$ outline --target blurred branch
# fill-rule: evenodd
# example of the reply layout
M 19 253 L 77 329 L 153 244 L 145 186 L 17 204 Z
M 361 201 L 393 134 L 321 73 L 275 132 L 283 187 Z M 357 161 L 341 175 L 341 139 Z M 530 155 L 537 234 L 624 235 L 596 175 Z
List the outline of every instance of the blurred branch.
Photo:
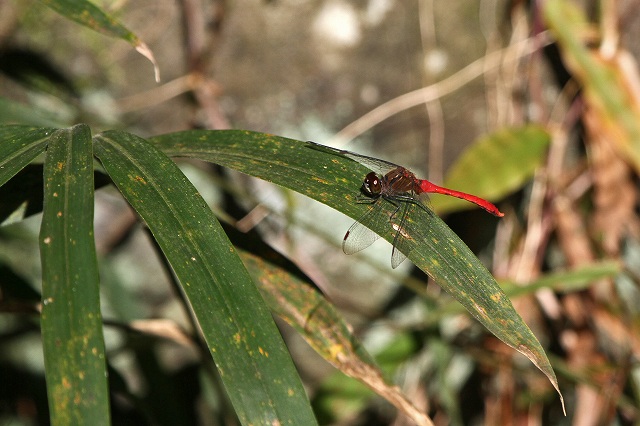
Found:
M 438 99 L 445 95 L 453 92 L 483 74 L 488 70 L 510 61 L 518 60 L 551 43 L 547 33 L 543 32 L 534 37 L 529 38 L 506 48 L 491 53 L 473 62 L 458 72 L 439 82 L 410 92 L 384 103 L 350 124 L 337 133 L 326 143 L 333 146 L 342 145 L 362 134 L 376 125 L 392 116 L 412 107 Z
M 209 77 L 209 64 L 214 56 L 215 42 L 220 32 L 224 15 L 224 1 L 210 1 L 211 13 L 207 13 L 206 6 L 202 1 L 194 0 L 181 0 L 183 15 L 188 70 L 192 75 L 197 76 L 191 89 L 198 105 L 204 112 L 208 127 L 215 129 L 230 129 L 230 124 L 220 108 L 217 99 L 221 93 L 220 86 Z M 209 15 L 211 19 L 205 19 Z

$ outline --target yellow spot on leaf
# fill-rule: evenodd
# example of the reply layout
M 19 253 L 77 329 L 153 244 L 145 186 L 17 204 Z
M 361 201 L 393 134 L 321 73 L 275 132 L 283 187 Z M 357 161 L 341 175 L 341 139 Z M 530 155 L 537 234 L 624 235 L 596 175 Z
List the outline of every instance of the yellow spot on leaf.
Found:
M 482 317 L 487 318 L 487 314 L 485 309 L 479 305 L 475 303 L 474 302 L 474 307 L 475 309 Z
M 335 344 L 330 347 L 330 355 L 334 360 L 337 356 L 337 355 L 343 351 L 343 345 L 339 344 Z

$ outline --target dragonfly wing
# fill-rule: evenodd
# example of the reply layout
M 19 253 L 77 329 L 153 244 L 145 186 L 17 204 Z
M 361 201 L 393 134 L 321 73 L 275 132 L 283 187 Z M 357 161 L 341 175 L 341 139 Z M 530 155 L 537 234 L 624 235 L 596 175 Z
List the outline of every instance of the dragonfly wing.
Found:
M 385 202 L 382 198 L 376 201 L 363 216 L 350 227 L 345 236 L 343 242 L 343 251 L 347 254 L 352 254 L 362 250 L 369 246 L 379 238 L 379 235 L 374 232 L 370 229 L 391 229 L 394 233 L 393 247 L 391 259 L 392 268 L 396 268 L 406 259 L 407 255 L 412 250 L 412 241 L 411 230 L 406 229 L 409 225 L 408 216 L 414 208 L 419 208 L 416 202 L 402 201 L 396 210 L 386 209 L 382 206 L 390 206 L 393 204 Z
M 371 170 L 383 175 L 392 170 L 398 167 L 396 164 L 380 159 L 376 158 L 355 153 L 350 151 L 344 150 L 340 150 L 339 153 L 367 167 Z
M 347 150 L 339 149 L 323 145 L 310 141 L 306 142 L 314 149 L 338 155 L 344 156 L 365 166 L 376 172 L 384 175 L 385 173 L 398 167 L 397 165 L 387 161 L 373 157 L 355 153 Z
M 380 236 L 369 228 L 377 229 L 381 223 L 385 223 L 388 216 L 386 216 L 380 207 L 382 200 L 376 200 L 362 217 L 351 226 L 344 237 L 342 246 L 344 253 L 349 255 L 360 251 L 366 248 L 376 241 Z
M 393 269 L 397 268 L 407 257 L 407 256 L 398 249 L 394 247 L 392 252 L 391 263 Z
M 355 222 L 349 229 L 345 235 L 342 245 L 344 254 L 350 255 L 358 252 L 368 247 L 380 237 L 380 236 L 359 222 Z
M 394 269 L 398 267 L 406 258 L 408 254 L 411 250 L 411 246 L 410 242 L 412 238 L 407 229 L 408 222 L 407 217 L 411 214 L 411 210 L 417 205 L 413 202 L 404 202 L 399 211 L 389 219 L 392 227 L 395 231 L 391 261 L 392 267 Z

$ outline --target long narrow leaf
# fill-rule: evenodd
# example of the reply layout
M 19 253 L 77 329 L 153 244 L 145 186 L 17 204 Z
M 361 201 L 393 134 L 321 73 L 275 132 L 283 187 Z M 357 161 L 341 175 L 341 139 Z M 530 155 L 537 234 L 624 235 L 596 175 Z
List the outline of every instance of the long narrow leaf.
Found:
M 26 126 L 15 125 L 13 126 L 4 126 L 0 127 L 0 186 L 5 183 L 43 152 L 50 137 L 54 130 L 45 128 L 34 128 Z
M 2 201 L 0 208 L 0 223 L 4 225 L 20 219 L 28 212 L 39 211 L 42 204 L 42 173 L 40 173 L 39 182 L 40 188 L 36 190 L 26 190 L 33 181 L 33 174 L 25 170 L 32 161 L 44 151 L 51 135 L 54 130 L 50 129 L 35 128 L 18 125 L 0 127 L 0 187 L 0 194 Z M 23 174 L 23 177 L 12 179 L 19 173 Z M 5 184 L 11 180 L 9 184 Z
M 42 298 L 43 302 L 41 319 L 47 384 L 52 424 L 67 424 L 108 425 L 110 416 L 104 345 L 100 308 L 98 271 L 93 232 L 93 210 L 94 202 L 92 145 L 90 131 L 86 125 L 79 125 L 69 129 L 56 131 L 50 139 L 45 162 L 45 198 L 40 240 L 43 274 Z
M 316 423 L 308 400 L 285 345 L 261 296 L 215 217 L 197 191 L 173 162 L 144 139 L 123 132 L 109 131 L 94 137 L 96 155 L 121 192 L 147 224 L 172 266 L 193 309 L 231 400 L 243 424 L 281 424 L 310 425 Z
M 42 0 L 40 1 L 63 16 L 89 28 L 107 35 L 121 39 L 133 45 L 137 51 L 151 61 L 154 66 L 157 81 L 159 81 L 159 70 L 153 54 L 148 46 L 122 24 L 92 3 L 86 0 Z
M 360 218 L 369 206 L 356 203 L 355 198 L 368 169 L 344 157 L 327 153 L 309 144 L 281 137 L 251 132 L 230 130 L 226 131 L 190 131 L 160 136 L 152 139 L 169 156 L 186 156 L 214 162 L 281 185 L 320 201 L 354 218 Z M 548 378 L 562 399 L 555 374 L 541 345 L 516 311 L 508 298 L 500 288 L 492 276 L 468 248 L 433 212 L 414 208 L 415 214 L 406 226 L 411 232 L 409 258 L 455 298 L 477 319 L 495 335 L 507 344 L 527 356 Z M 387 240 L 392 241 L 395 233 L 391 226 L 385 227 L 373 230 Z

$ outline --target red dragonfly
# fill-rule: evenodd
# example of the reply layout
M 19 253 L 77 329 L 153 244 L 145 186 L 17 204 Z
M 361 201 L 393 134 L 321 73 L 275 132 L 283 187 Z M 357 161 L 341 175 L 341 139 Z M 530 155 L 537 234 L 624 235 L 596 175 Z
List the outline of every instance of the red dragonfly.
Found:
M 395 232 L 394 236 L 391 263 L 394 269 L 404 261 L 411 247 L 409 243 L 411 236 L 406 228 L 411 211 L 415 207 L 431 212 L 422 200 L 429 193 L 435 193 L 447 195 L 463 199 L 475 204 L 497 217 L 505 216 L 495 205 L 486 200 L 476 196 L 436 185 L 427 180 L 417 178 L 415 174 L 403 167 L 383 160 L 325 146 L 310 142 L 320 150 L 326 151 L 345 156 L 373 170 L 366 175 L 362 184 L 361 191 L 364 197 L 359 197 L 358 202 L 371 204 L 369 210 L 349 228 L 344 237 L 342 246 L 345 253 L 352 254 L 365 249 L 378 239 L 379 235 L 370 229 L 384 229 L 390 223 L 392 228 Z M 393 207 L 390 214 L 383 206 L 382 200 L 387 200 Z

